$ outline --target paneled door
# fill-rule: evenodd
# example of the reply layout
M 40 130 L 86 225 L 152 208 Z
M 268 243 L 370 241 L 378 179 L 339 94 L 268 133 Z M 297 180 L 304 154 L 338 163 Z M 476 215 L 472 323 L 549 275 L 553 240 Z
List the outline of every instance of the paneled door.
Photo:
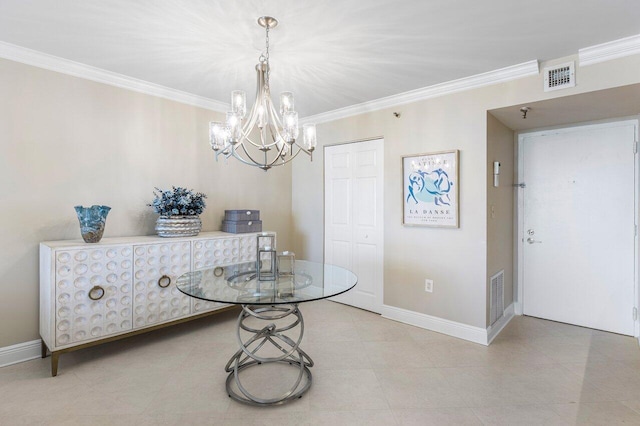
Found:
M 637 121 L 632 120 L 525 134 L 520 136 L 520 179 L 526 186 L 521 190 L 521 269 L 523 314 L 628 335 L 634 335 L 636 297 L 635 293 L 636 243 L 636 153 Z
M 354 272 L 358 277 L 358 283 L 354 289 L 332 299 L 338 302 L 379 313 L 381 312 L 383 301 L 383 199 L 384 147 L 382 139 L 325 147 L 324 154 L 325 188 L 325 232 L 324 251 L 325 263 L 338 265 Z

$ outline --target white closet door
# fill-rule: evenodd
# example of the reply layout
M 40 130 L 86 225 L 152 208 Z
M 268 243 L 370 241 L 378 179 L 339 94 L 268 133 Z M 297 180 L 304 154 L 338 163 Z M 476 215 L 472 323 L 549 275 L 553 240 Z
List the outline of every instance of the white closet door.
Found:
M 380 313 L 383 302 L 383 161 L 384 150 L 383 139 L 325 147 L 325 263 L 333 264 L 344 267 L 354 272 L 358 277 L 358 284 L 354 289 L 333 299 L 339 302 Z

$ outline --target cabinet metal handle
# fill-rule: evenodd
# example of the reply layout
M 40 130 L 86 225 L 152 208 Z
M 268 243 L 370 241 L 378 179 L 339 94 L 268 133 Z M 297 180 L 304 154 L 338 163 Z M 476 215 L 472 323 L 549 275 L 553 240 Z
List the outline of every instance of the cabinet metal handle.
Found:
M 96 301 L 100 299 L 105 295 L 105 291 L 103 287 L 96 285 L 89 291 L 88 295 L 90 299 Z M 100 294 L 94 297 L 94 295 L 97 291 L 98 294 Z
M 162 288 L 164 288 L 168 287 L 171 283 L 171 277 L 167 276 L 168 275 L 164 275 L 160 277 L 158 281 L 158 286 Z

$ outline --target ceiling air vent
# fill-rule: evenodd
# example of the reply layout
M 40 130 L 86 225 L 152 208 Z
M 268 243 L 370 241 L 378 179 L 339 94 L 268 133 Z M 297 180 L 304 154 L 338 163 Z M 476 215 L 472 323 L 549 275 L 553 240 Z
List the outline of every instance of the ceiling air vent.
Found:
M 546 92 L 575 86 L 575 75 L 574 62 L 570 62 L 552 67 L 544 68 L 544 91 Z

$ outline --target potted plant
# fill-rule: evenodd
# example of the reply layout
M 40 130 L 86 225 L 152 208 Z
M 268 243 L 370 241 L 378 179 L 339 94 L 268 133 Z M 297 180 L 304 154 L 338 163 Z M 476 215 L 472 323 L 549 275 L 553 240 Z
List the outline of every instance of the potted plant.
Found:
M 162 190 L 156 187 L 154 193 L 155 198 L 149 206 L 153 207 L 156 213 L 160 214 L 155 227 L 157 234 L 162 237 L 170 237 L 195 236 L 201 231 L 202 223 L 199 216 L 203 211 L 206 206 L 204 200 L 206 196 L 205 194 L 181 187 L 177 187 L 173 186 L 171 190 Z

